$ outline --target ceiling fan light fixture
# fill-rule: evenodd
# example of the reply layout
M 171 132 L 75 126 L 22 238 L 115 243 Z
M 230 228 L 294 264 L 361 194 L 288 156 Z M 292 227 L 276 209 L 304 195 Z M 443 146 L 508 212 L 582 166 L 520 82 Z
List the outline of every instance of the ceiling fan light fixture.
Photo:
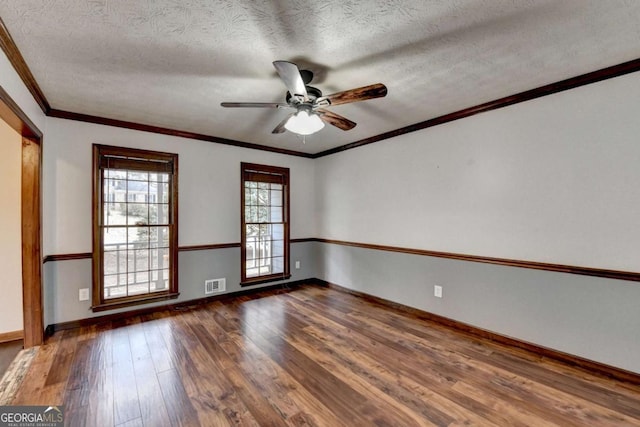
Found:
M 317 114 L 312 112 L 311 114 L 305 110 L 300 110 L 287 121 L 284 126 L 288 131 L 301 135 L 309 135 L 317 132 L 324 127 L 324 123 Z

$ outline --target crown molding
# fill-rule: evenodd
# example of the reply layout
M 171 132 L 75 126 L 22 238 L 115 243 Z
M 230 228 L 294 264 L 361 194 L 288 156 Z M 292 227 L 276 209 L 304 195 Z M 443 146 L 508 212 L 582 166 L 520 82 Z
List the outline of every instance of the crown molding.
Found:
M 638 71 L 640 71 L 640 58 L 567 79 L 498 99 L 407 126 L 357 141 L 327 150 L 314 154 L 313 158 L 319 158 L 365 145 L 446 123 L 471 116 L 549 95 Z
M 250 149 L 254 149 L 288 155 L 309 158 L 313 158 L 312 154 L 292 150 L 284 149 L 246 142 L 190 132 L 126 121 L 55 109 L 50 109 L 47 115 L 51 117 L 111 126 L 178 137 L 198 140 Z
M 0 19 L 0 47 L 6 55 L 12 65 L 44 113 L 47 115 L 51 108 L 49 103 L 34 77 L 1 18 Z

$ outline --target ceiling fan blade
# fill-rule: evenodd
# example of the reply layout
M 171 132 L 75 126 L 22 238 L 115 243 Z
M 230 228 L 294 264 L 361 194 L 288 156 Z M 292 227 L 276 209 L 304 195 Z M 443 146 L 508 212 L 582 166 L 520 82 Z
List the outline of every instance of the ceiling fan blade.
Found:
M 325 109 L 318 109 L 316 111 L 321 119 L 322 120 L 327 123 L 346 131 L 351 129 L 355 127 L 356 123 L 342 116 Z
M 371 85 L 332 94 L 324 97 L 330 101 L 332 105 L 337 105 L 361 101 L 387 96 L 387 89 L 385 85 L 380 83 Z
M 305 101 L 308 99 L 306 88 L 299 70 L 296 64 L 286 61 L 274 61 L 273 64 L 277 71 L 281 79 L 284 83 L 291 95 L 299 95 L 303 97 Z
M 222 107 L 231 108 L 282 108 L 289 107 L 289 105 L 284 103 L 273 103 L 251 102 L 222 102 L 221 105 Z
M 277 134 L 284 133 L 286 129 L 284 127 L 288 120 L 296 113 L 291 113 L 293 114 L 290 114 L 284 119 L 274 128 L 272 132 L 273 134 Z

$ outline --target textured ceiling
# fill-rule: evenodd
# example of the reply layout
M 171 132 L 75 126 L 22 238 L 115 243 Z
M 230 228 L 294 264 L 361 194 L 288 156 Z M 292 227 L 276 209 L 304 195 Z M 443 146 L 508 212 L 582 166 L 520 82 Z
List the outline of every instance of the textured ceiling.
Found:
M 640 1 L 632 0 L 413 0 L 335 0 L 315 1 L 291 0 L 235 0 L 0 0 L 0 15 L 53 109 L 147 124 L 310 153 L 315 153 L 536 87 L 640 57 Z M 294 133 L 271 135 L 271 130 L 288 114 L 288 110 L 252 109 L 223 109 L 220 101 L 282 102 L 286 91 L 271 63 L 275 60 L 289 60 L 316 73 L 313 83 L 326 94 L 379 82 L 388 86 L 388 97 L 329 108 L 359 124 L 355 129 L 346 132 L 330 126 L 307 138 L 305 145 Z

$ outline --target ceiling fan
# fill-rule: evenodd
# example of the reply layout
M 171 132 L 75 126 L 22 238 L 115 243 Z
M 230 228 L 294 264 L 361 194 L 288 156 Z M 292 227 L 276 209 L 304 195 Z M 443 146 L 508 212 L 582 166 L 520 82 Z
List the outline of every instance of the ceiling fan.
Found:
M 306 70 L 299 70 L 296 64 L 286 61 L 275 61 L 273 64 L 279 76 L 284 83 L 288 91 L 284 103 L 244 102 L 223 102 L 220 106 L 231 108 L 284 108 L 296 110 L 283 119 L 271 132 L 277 134 L 282 133 L 286 130 L 302 135 L 308 135 L 316 132 L 323 128 L 324 122 L 346 131 L 355 127 L 356 123 L 344 117 L 326 109 L 326 107 L 362 101 L 386 96 L 387 92 L 386 85 L 379 83 L 323 96 L 320 90 L 309 85 L 313 78 L 313 72 Z

